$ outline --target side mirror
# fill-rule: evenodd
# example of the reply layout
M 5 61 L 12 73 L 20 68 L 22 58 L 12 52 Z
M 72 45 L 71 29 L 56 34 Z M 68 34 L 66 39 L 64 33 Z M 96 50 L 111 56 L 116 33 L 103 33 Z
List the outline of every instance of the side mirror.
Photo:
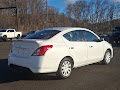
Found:
M 98 42 L 104 41 L 104 38 L 101 38 L 94 41 Z
M 104 38 L 100 38 L 100 41 L 104 41 Z

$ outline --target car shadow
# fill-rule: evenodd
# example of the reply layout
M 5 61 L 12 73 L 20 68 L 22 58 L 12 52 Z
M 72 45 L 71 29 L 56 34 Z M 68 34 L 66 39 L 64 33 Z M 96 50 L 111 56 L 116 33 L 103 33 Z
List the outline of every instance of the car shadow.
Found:
M 4 41 L 1 39 L 0 38 L 0 42 L 12 42 L 12 40 L 8 40 Z
M 12 72 L 10 69 L 10 68 L 7 63 L 8 63 L 8 60 L 6 59 L 0 59 L 0 84 L 5 83 L 13 82 L 23 80 L 45 80 L 43 81 L 48 80 L 61 80 L 57 77 L 56 76 L 54 73 L 50 74 L 35 74 L 28 72 L 30 73 L 26 72 L 28 73 L 24 72 L 23 74 L 23 72 L 19 73 Z

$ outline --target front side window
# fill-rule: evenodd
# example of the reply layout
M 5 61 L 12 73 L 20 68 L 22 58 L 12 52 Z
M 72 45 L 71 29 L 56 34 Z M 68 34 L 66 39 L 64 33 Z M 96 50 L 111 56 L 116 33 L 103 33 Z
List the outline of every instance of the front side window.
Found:
M 14 32 L 14 30 L 9 30 L 6 32 Z
M 51 38 L 60 32 L 61 31 L 55 30 L 42 30 L 30 36 L 25 38 L 26 39 L 50 39 Z
M 14 30 L 11 30 L 11 32 L 14 32 Z
M 65 38 L 69 41 L 83 41 L 82 36 L 81 38 L 81 34 L 79 30 L 75 30 L 77 31 L 72 31 L 67 33 L 63 35 L 64 37 Z
M 88 31 L 82 31 L 84 37 L 86 41 L 92 42 L 98 40 L 98 38 L 92 33 Z

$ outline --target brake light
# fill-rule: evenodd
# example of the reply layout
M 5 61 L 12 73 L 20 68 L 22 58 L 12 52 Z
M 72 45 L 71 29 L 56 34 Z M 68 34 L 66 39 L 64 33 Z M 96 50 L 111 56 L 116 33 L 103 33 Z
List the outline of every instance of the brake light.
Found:
M 43 56 L 46 52 L 48 50 L 52 48 L 54 46 L 52 45 L 45 45 L 47 46 L 42 46 L 37 49 L 36 49 L 32 55 L 33 56 Z

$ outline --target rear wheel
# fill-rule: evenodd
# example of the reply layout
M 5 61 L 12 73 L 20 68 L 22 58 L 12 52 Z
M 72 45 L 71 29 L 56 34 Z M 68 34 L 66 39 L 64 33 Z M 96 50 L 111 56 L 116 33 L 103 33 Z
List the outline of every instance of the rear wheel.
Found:
M 20 39 L 21 38 L 20 35 L 17 35 L 17 39 Z
M 110 50 L 108 50 L 106 51 L 103 61 L 101 62 L 105 65 L 109 64 L 111 60 L 111 54 Z
M 6 41 L 7 40 L 7 36 L 5 34 L 2 39 L 4 40 L 2 41 Z
M 61 62 L 58 69 L 57 74 L 58 77 L 62 79 L 68 78 L 71 74 L 73 66 L 73 63 L 71 59 L 69 58 L 64 58 Z

